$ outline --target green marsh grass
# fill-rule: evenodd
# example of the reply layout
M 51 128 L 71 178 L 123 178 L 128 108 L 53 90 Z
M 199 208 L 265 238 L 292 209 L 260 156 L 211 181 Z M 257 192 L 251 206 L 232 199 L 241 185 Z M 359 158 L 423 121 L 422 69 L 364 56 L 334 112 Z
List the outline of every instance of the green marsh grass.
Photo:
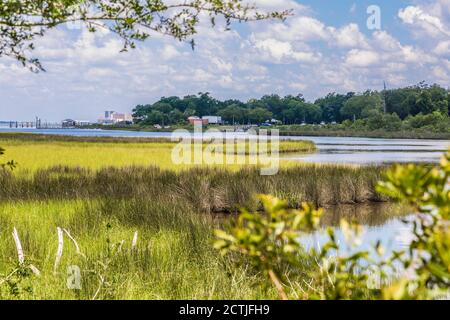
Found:
M 17 172 L 34 171 L 55 166 L 64 166 L 100 169 L 105 167 L 146 166 L 156 166 L 164 169 L 181 170 L 194 167 L 196 164 L 187 164 L 177 165 L 172 160 L 172 151 L 178 142 L 169 139 L 135 138 L 84 137 L 54 136 L 27 134 L 0 134 L 0 146 L 6 149 L 4 159 L 14 159 L 18 164 Z M 248 144 L 240 141 L 234 141 L 234 147 L 231 153 L 236 156 L 236 164 L 227 165 L 225 164 L 211 165 L 216 167 L 220 166 L 235 170 L 243 167 L 240 163 L 249 164 L 247 157 L 251 152 Z M 279 153 L 310 153 L 316 150 L 315 145 L 309 141 L 280 141 Z M 222 148 L 223 155 L 230 153 L 226 148 Z M 281 161 L 285 165 L 293 165 L 288 161 Z M 206 141 L 202 146 L 204 150 L 208 144 Z M 222 147 L 219 143 L 212 143 L 217 147 Z M 268 148 L 270 156 L 271 144 Z M 190 148 L 193 149 L 193 143 Z
M 351 167 L 331 165 L 319 165 L 309 164 L 281 169 L 278 174 L 271 176 L 261 176 L 258 168 L 246 168 L 234 171 L 218 168 L 196 168 L 178 171 L 166 170 L 155 167 L 130 167 L 118 168 L 112 167 L 95 170 L 67 167 L 56 167 L 38 170 L 28 174 L 16 174 L 5 171 L 0 174 L 0 201 L 54 200 L 91 199 L 105 198 L 130 200 L 137 197 L 147 197 L 159 203 L 179 203 L 199 212 L 234 212 L 242 206 L 256 211 L 257 205 L 253 199 L 256 194 L 272 194 L 289 201 L 294 205 L 304 201 L 313 202 L 318 206 L 385 201 L 375 190 L 375 183 L 379 180 L 383 169 L 376 167 Z
M 172 208 L 150 204 L 144 200 L 139 204 L 122 203 L 112 207 L 104 201 L 69 201 L 23 202 L 2 204 L 0 208 L 0 280 L 17 267 L 17 255 L 11 232 L 14 227 L 18 230 L 27 263 L 31 263 L 41 271 L 40 277 L 32 275 L 23 279 L 10 278 L 12 283 L 0 283 L 0 299 L 221 299 L 251 299 L 276 298 L 275 293 L 270 290 L 258 287 L 259 278 L 244 268 L 235 268 L 211 248 L 211 222 L 208 217 L 193 216 L 191 211 L 176 206 Z M 71 240 L 65 236 L 61 263 L 54 274 L 54 264 L 57 248 L 57 226 L 67 229 L 77 242 L 85 258 L 77 254 Z M 67 286 L 67 267 L 77 265 L 81 270 L 81 290 L 70 290 Z M 146 219 L 138 220 L 131 219 L 124 223 L 123 217 L 128 215 L 131 206 L 135 210 L 142 210 L 138 216 L 150 215 Z M 131 248 L 132 237 L 137 230 L 138 240 L 135 248 Z
M 6 149 L 6 156 L 19 162 L 18 170 L 11 172 L 6 170 L 0 171 L 0 299 L 277 299 L 277 293 L 271 288 L 261 286 L 262 278 L 248 266 L 237 267 L 212 248 L 212 230 L 222 220 L 212 213 L 235 213 L 242 207 L 256 211 L 261 206 L 254 196 L 259 193 L 271 194 L 288 200 L 294 208 L 304 201 L 310 201 L 322 206 L 385 201 L 373 188 L 380 176 L 383 168 L 369 167 L 303 164 L 283 164 L 279 174 L 272 176 L 261 176 L 258 167 L 174 167 L 169 154 L 175 144 L 166 140 L 130 140 L 122 138 L 87 138 L 22 135 L 0 135 L 0 145 Z M 19 234 L 27 263 L 31 263 L 40 270 L 41 276 L 20 276 L 16 273 L 8 277 L 17 267 L 17 253 L 11 233 L 15 226 Z M 54 265 L 58 242 L 56 227 L 66 228 L 76 240 L 84 256 L 78 255 L 70 239 L 65 236 L 61 263 L 54 274 Z M 82 273 L 81 290 L 68 290 L 67 285 L 67 268 L 72 265 L 79 266 Z M 283 152 L 310 152 L 315 147 L 309 143 L 285 142 Z M 137 247 L 130 247 L 135 231 L 138 235 Z

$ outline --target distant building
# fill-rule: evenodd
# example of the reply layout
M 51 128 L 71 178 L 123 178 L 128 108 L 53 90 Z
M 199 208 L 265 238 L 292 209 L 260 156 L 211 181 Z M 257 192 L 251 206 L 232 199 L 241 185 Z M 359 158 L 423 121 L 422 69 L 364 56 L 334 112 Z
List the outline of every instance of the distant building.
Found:
M 74 128 L 76 125 L 76 121 L 71 119 L 66 119 L 62 121 L 62 127 L 65 128 Z
M 87 126 L 92 124 L 91 121 L 85 120 L 75 120 L 76 125 L 79 126 Z
M 220 124 L 224 123 L 222 121 L 222 117 L 218 116 L 204 116 L 203 115 L 202 120 L 208 120 L 208 123 L 211 124 Z
M 66 119 L 62 121 L 62 127 L 65 128 L 73 128 L 77 126 L 86 126 L 92 124 L 90 121 L 84 120 L 80 120 Z
M 208 125 L 209 123 L 208 119 L 202 119 L 196 116 L 192 116 L 188 118 L 189 123 L 192 125 Z
M 105 119 L 110 119 L 115 112 L 116 111 L 105 111 Z
M 103 118 L 98 119 L 98 123 L 101 124 L 106 125 L 110 125 L 114 124 L 127 122 L 128 123 L 133 123 L 133 118 L 131 114 L 127 113 L 120 113 L 113 111 L 105 111 L 105 117 Z

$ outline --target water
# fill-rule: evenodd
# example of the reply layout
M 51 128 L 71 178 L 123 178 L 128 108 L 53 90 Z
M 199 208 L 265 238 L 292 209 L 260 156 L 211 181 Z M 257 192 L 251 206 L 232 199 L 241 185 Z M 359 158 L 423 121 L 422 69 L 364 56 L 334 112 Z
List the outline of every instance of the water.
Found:
M 409 163 L 437 163 L 442 156 L 444 152 L 450 148 L 450 141 L 446 140 L 429 140 L 407 139 L 387 139 L 365 138 L 333 137 L 295 137 L 295 139 L 307 139 L 312 141 L 318 146 L 318 152 L 314 154 L 302 155 L 293 155 L 283 156 L 284 159 L 304 161 L 318 163 L 339 163 L 362 164 L 376 164 Z
M 443 153 L 450 148 L 450 141 L 446 140 L 391 139 L 361 138 L 339 137 L 317 137 L 295 136 L 293 137 L 286 137 L 282 139 L 303 140 L 309 140 L 314 142 L 317 146 L 318 152 L 314 154 L 301 154 L 283 155 L 282 159 L 294 160 L 318 163 L 339 163 L 362 164 L 389 164 L 397 162 L 419 162 L 434 163 L 438 162 Z M 126 137 L 170 138 L 173 134 L 169 132 L 146 132 L 92 129 L 18 129 L 0 128 L 0 132 L 21 132 L 75 136 Z M 246 137 L 247 133 L 231 133 L 232 137 Z
M 324 245 L 328 241 L 328 237 L 324 232 L 327 227 L 333 227 L 337 240 L 341 245 L 344 252 L 348 254 L 363 250 L 371 252 L 375 256 L 375 246 L 379 240 L 385 251 L 384 257 L 388 257 L 393 251 L 406 250 L 412 239 L 412 227 L 404 221 L 409 221 L 414 218 L 407 207 L 395 204 L 387 203 L 379 203 L 378 204 L 344 205 L 326 209 L 325 213 L 322 219 L 322 231 L 302 238 L 302 242 L 306 248 L 314 247 L 318 248 Z M 361 236 L 361 244 L 355 247 L 352 247 L 346 244 L 345 237 L 339 225 L 342 218 L 348 221 L 354 221 L 364 226 Z

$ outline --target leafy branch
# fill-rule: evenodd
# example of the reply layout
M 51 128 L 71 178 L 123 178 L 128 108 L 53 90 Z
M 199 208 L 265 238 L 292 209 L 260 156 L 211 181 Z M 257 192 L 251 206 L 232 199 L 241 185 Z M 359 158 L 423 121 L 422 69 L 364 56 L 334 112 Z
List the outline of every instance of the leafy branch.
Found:
M 243 211 L 237 220 L 226 230 L 217 230 L 214 247 L 224 254 L 234 253 L 244 261 L 251 263 L 256 270 L 267 275 L 266 281 L 275 287 L 281 299 L 303 296 L 307 299 L 434 299 L 448 297 L 450 284 L 450 151 L 442 159 L 440 166 L 433 167 L 421 165 L 397 165 L 387 171 L 384 181 L 378 183 L 377 190 L 395 200 L 407 203 L 416 211 L 416 218 L 412 221 L 404 221 L 412 227 L 413 238 L 407 251 L 393 252 L 387 259 L 383 257 L 383 249 L 379 241 L 374 248 L 380 261 L 372 259 L 368 251 L 357 251 L 346 256 L 341 253 L 341 246 L 332 228 L 328 228 L 328 240 L 318 251 L 313 248 L 307 251 L 300 241 L 302 234 L 320 231 L 319 226 L 321 210 L 316 210 L 306 203 L 299 210 L 289 209 L 286 202 L 269 196 L 259 197 L 265 209 L 263 214 Z M 361 226 L 341 221 L 341 229 L 349 245 L 356 244 L 361 232 Z M 370 284 L 375 271 L 380 278 L 376 288 Z M 403 267 L 401 273 L 392 278 L 399 265 Z M 296 272 L 303 275 L 299 277 L 290 277 Z M 307 284 L 307 288 L 302 287 L 302 282 Z M 313 263 L 304 263 L 309 260 Z

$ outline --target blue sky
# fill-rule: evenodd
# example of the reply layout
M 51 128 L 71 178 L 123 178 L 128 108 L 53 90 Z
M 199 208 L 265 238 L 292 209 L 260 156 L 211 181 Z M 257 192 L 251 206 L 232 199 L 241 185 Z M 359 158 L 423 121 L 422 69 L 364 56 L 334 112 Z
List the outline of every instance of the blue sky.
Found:
M 381 89 L 384 80 L 391 87 L 409 86 L 424 80 L 430 83 L 438 83 L 446 87 L 450 87 L 450 0 L 375 0 L 371 1 L 339 0 L 253 0 L 261 10 L 277 10 L 293 8 L 295 15 L 283 22 L 271 21 L 234 25 L 232 31 L 226 32 L 219 26 L 212 30 L 206 22 L 201 24 L 196 38 L 197 48 L 193 52 L 188 44 L 157 35 L 128 53 L 120 53 L 121 40 L 107 32 L 92 34 L 82 29 L 63 27 L 50 32 L 36 43 L 35 55 L 40 58 L 47 69 L 47 73 L 33 74 L 7 58 L 0 58 L 0 120 L 16 119 L 30 120 L 37 116 L 54 122 L 68 117 L 83 120 L 96 120 L 104 110 L 130 111 L 136 104 L 155 102 L 160 96 L 184 95 L 207 91 L 221 99 L 238 98 L 243 100 L 272 93 L 285 94 L 304 94 L 310 101 L 329 92 L 363 91 L 367 89 Z M 371 4 L 380 7 L 381 29 L 368 29 L 367 24 L 367 9 Z

